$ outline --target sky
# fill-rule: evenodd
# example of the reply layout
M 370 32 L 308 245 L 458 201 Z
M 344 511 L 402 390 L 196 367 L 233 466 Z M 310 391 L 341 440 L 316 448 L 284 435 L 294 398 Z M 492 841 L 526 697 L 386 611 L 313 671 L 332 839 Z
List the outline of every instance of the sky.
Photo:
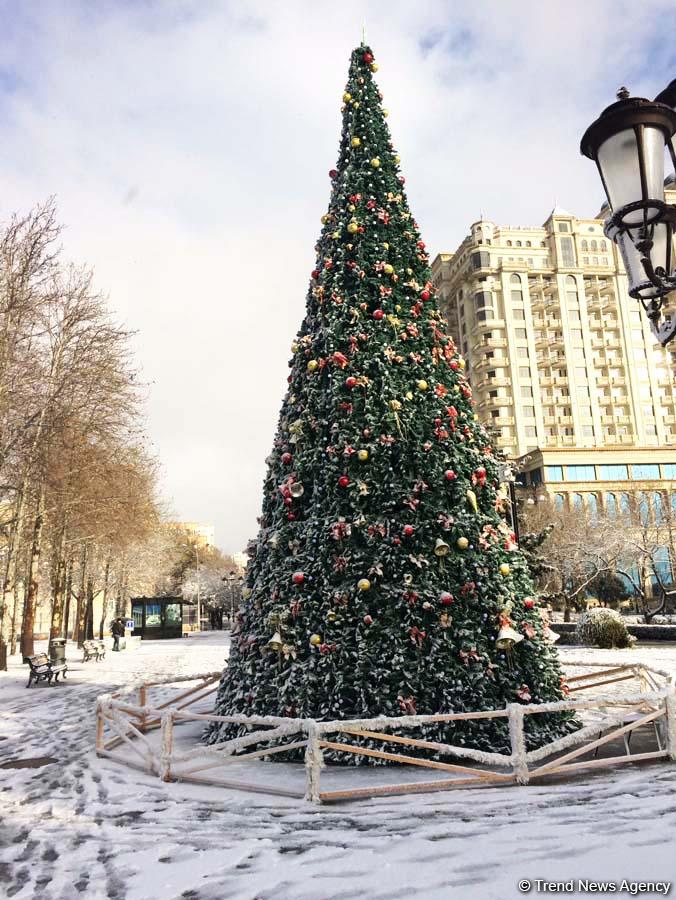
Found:
M 596 214 L 603 198 L 594 165 L 579 155 L 579 137 L 624 83 L 634 95 L 653 97 L 676 75 L 676 7 L 671 0 L 566 0 L 566 4 L 526 0 L 360 0 L 266 0 L 0 0 L 0 221 L 54 195 L 64 227 L 65 256 L 89 264 L 119 319 L 136 332 L 136 350 L 149 391 L 147 409 L 149 443 L 161 462 L 162 491 L 177 518 L 215 524 L 217 544 L 227 552 L 239 551 L 256 531 L 264 472 L 285 388 L 290 345 L 303 317 L 306 292 L 338 147 L 341 103 L 351 49 L 361 41 L 362 23 L 380 68 L 377 74 L 412 208 L 431 254 L 454 251 L 480 215 L 499 223 L 541 225 L 555 203 L 582 217 Z

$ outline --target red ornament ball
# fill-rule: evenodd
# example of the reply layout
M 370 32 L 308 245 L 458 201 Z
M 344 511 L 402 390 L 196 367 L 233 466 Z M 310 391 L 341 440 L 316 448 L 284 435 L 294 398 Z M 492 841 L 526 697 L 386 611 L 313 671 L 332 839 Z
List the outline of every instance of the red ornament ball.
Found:
M 291 511 L 290 510 L 287 514 L 287 519 L 290 521 L 292 521 L 296 519 L 296 514 Z
M 448 592 L 442 592 L 440 596 L 440 601 L 442 606 L 448 606 L 452 605 L 454 599 L 452 594 Z
M 305 580 L 305 575 L 302 571 L 298 571 L 292 574 L 292 580 L 294 584 L 299 585 L 303 584 Z
M 445 476 L 446 480 L 451 481 L 453 481 L 457 479 L 457 474 L 451 469 L 449 469 L 445 471 Z
M 430 299 L 430 292 L 427 290 L 423 290 L 420 295 L 421 299 L 424 301 L 426 301 Z
M 350 389 L 354 389 L 357 385 L 358 381 L 355 376 L 348 376 L 345 381 L 345 385 Z
M 452 360 L 449 364 L 451 369 L 455 371 L 458 369 L 458 363 L 456 360 Z
M 317 280 L 319 277 L 319 271 L 316 269 L 314 269 L 311 274 L 311 277 L 315 280 Z
M 405 525 L 403 529 L 403 534 L 407 537 L 411 537 L 414 533 L 414 528 L 412 525 L 408 524 L 406 525 Z
M 531 598 L 526 598 L 524 601 L 524 607 L 527 609 L 533 609 L 535 605 L 535 601 Z
M 381 309 L 375 309 L 372 315 L 374 319 L 379 321 L 383 319 L 385 314 L 383 310 Z
M 329 176 L 331 179 L 335 179 L 337 177 L 338 173 L 336 169 L 331 169 L 329 172 Z
M 345 488 L 350 485 L 350 480 L 348 476 L 346 475 L 342 475 L 338 480 L 338 484 L 341 488 Z
M 394 536 L 392 539 L 392 545 L 397 546 L 401 545 L 401 540 L 398 536 Z
M 372 54 L 369 52 L 367 52 L 363 54 L 362 59 L 363 62 L 368 65 L 372 63 L 374 58 Z
M 364 624 L 368 626 L 370 626 L 373 622 L 373 617 L 369 615 L 365 615 L 363 619 Z
M 420 250 L 424 250 L 426 245 L 425 245 L 424 241 L 420 240 L 418 240 L 416 244 L 416 247 Z
M 292 454 L 289 452 L 284 452 L 281 456 L 281 460 L 283 464 L 287 465 L 291 464 L 291 463 L 293 459 Z

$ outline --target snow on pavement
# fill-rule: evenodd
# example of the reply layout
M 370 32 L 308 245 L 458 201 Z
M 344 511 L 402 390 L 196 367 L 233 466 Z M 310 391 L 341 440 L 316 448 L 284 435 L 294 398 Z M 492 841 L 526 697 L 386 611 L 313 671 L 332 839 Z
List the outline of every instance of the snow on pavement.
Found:
M 299 801 L 187 784 L 170 784 L 94 756 L 94 706 L 97 695 L 152 675 L 182 674 L 219 669 L 227 652 L 227 635 L 214 632 L 177 641 L 144 642 L 137 650 L 108 655 L 103 662 L 82 664 L 75 649 L 69 646 L 70 673 L 65 686 L 24 689 L 27 668 L 13 657 L 8 674 L 0 674 L 0 897 L 47 900 L 110 898 L 114 900 L 324 900 L 470 897 L 474 900 L 507 900 L 521 896 L 518 881 L 587 879 L 616 881 L 619 890 L 621 881 L 676 881 L 676 764 L 644 765 L 586 775 L 566 784 L 478 788 L 316 807 Z M 561 647 L 562 657 L 615 661 L 639 659 L 676 673 L 676 648 L 666 646 L 627 651 L 586 651 Z M 54 756 L 59 762 L 36 769 L 2 769 L 3 761 L 38 756 Z M 266 780 L 274 783 L 279 767 L 266 762 Z M 650 890 L 641 897 L 663 896 Z

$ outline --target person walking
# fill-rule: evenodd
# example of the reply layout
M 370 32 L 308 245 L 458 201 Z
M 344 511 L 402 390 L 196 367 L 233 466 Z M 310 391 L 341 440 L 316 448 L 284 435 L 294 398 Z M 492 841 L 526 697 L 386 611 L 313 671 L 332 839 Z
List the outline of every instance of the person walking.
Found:
M 120 644 L 120 639 L 125 633 L 124 625 L 121 618 L 118 618 L 113 621 L 111 628 L 111 632 L 113 637 L 113 651 L 119 651 L 120 649 L 119 642 Z

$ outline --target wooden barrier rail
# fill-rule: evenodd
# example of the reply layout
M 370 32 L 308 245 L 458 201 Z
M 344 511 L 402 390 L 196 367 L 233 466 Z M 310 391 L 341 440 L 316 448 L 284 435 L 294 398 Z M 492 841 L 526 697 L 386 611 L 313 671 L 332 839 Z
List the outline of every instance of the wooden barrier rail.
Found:
M 462 787 L 484 785 L 525 784 L 531 780 L 605 766 L 659 759 L 676 760 L 676 688 L 672 674 L 638 663 L 612 665 L 570 662 L 566 665 L 588 669 L 567 679 L 569 693 L 601 688 L 631 680 L 639 681 L 639 692 L 630 694 L 613 693 L 541 704 L 512 703 L 499 710 L 333 721 L 267 716 L 223 716 L 190 710 L 217 689 L 220 672 L 149 682 L 99 698 L 97 703 L 96 754 L 155 774 L 166 781 L 188 781 L 309 800 L 316 803 L 379 796 L 449 790 Z M 321 790 L 324 750 L 336 755 L 359 756 L 419 769 L 435 770 L 454 776 L 431 781 L 412 781 L 336 790 Z M 486 719 L 505 718 L 508 724 L 510 752 L 491 752 L 400 734 L 433 724 Z M 216 777 L 213 770 L 304 749 L 305 758 L 305 791 L 269 784 Z M 527 753 L 524 723 L 527 716 L 572 711 L 596 715 L 594 722 Z M 175 727 L 188 722 L 232 723 L 248 728 L 242 736 L 210 746 L 199 745 L 181 753 L 175 744 Z M 653 725 L 657 749 L 631 754 L 629 739 L 636 730 Z M 199 683 L 153 705 L 149 694 L 158 687 L 165 691 L 190 682 Z M 622 738 L 626 753 L 598 758 L 598 752 Z M 146 732 L 160 728 L 159 747 L 150 742 Z M 127 758 L 112 752 L 122 744 L 132 751 Z M 432 752 L 436 758 L 411 755 L 416 750 Z M 340 735 L 362 741 L 355 744 L 340 739 Z M 464 758 L 475 765 L 460 764 Z

